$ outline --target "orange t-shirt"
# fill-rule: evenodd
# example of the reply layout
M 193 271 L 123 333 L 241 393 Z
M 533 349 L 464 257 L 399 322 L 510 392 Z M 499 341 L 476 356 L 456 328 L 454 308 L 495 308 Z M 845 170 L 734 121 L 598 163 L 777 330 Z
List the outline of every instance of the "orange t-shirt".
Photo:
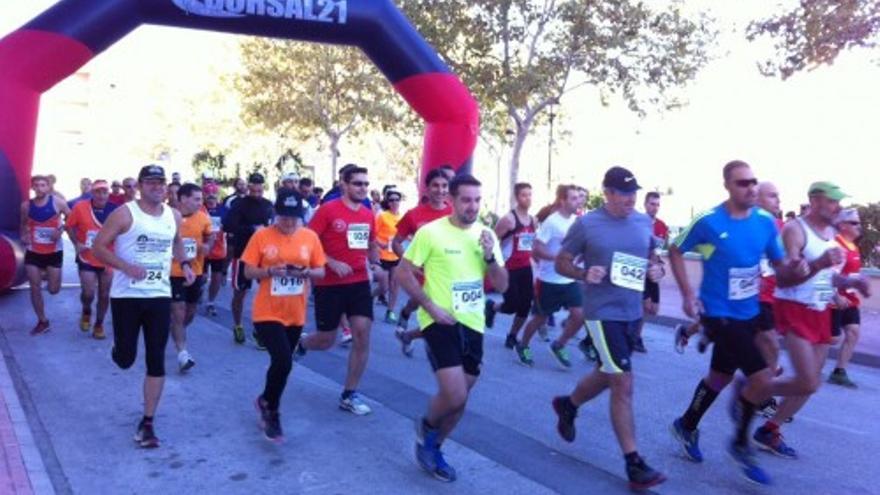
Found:
M 326 265 L 326 257 L 317 234 L 313 231 L 304 227 L 289 235 L 285 235 L 276 227 L 270 226 L 258 230 L 250 239 L 240 259 L 246 264 L 260 268 L 265 268 L 281 265 L 294 265 L 299 267 L 318 268 Z M 274 277 L 261 279 L 257 293 L 252 305 L 252 321 L 257 322 L 274 321 L 286 326 L 305 326 L 307 297 L 309 286 L 308 280 Z
M 91 201 L 86 200 L 76 202 L 66 220 L 66 226 L 75 231 L 76 239 L 77 243 L 84 245 L 85 249 L 82 250 L 80 254 L 81 261 L 97 268 L 105 268 L 106 266 L 95 257 L 91 248 L 95 237 L 102 227 L 93 212 Z
M 376 241 L 389 247 L 380 249 L 380 259 L 387 261 L 396 261 L 400 258 L 395 254 L 391 248 L 391 241 L 394 237 L 397 231 L 396 225 L 399 221 L 401 216 L 390 211 L 390 209 L 379 213 L 376 220 Z
M 201 249 L 206 238 L 212 234 L 212 224 L 210 219 L 205 212 L 200 210 L 189 216 L 182 217 L 179 234 L 184 244 L 184 249 L 187 258 L 190 262 L 194 274 L 198 276 L 203 273 L 204 261 L 204 255 L 201 254 Z M 183 273 L 179 263 L 175 261 L 172 264 L 171 277 L 184 277 Z

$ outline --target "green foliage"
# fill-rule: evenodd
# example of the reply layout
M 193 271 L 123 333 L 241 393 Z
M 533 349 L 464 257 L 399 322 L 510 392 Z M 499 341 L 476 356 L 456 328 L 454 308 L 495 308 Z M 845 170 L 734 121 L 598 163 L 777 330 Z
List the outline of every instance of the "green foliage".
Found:
M 587 209 L 591 211 L 602 207 L 605 203 L 604 196 L 600 193 L 591 193 L 588 198 L 587 203 Z M 599 187 L 598 191 L 602 191 Z
M 864 263 L 873 266 L 880 266 L 880 256 L 875 249 L 880 243 L 880 203 L 870 203 L 870 204 L 858 207 L 859 212 L 862 223 L 862 236 L 858 241 L 861 257 Z

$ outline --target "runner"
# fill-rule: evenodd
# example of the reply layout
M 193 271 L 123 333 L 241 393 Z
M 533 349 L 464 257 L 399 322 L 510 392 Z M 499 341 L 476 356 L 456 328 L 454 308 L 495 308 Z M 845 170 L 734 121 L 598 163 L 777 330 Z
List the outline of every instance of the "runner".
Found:
M 837 288 L 842 291 L 857 291 L 866 297 L 870 297 L 870 282 L 857 274 L 838 274 L 846 260 L 843 251 L 835 240 L 835 232 L 833 224 L 841 212 L 840 201 L 847 197 L 835 184 L 828 182 L 815 182 L 809 188 L 809 207 L 806 214 L 783 227 L 782 237 L 786 253 L 789 258 L 798 262 L 801 271 L 786 280 L 779 274 L 774 309 L 776 325 L 785 338 L 785 345 L 794 368 L 794 376 L 774 380 L 769 387 L 772 396 L 785 396 L 779 404 L 776 414 L 754 433 L 754 439 L 761 448 L 783 457 L 797 458 L 796 450 L 784 443 L 779 427 L 800 410 L 822 382 L 822 371 L 831 341 L 832 322 L 830 305 Z
M 479 377 L 483 353 L 484 309 L 483 285 L 485 276 L 497 290 L 504 291 L 508 284 L 507 273 L 500 263 L 501 254 L 495 234 L 477 222 L 481 201 L 479 181 L 469 175 L 463 174 L 455 177 L 449 185 L 454 213 L 425 225 L 417 231 L 397 271 L 397 277 L 402 287 L 419 306 L 418 319 L 426 344 L 427 355 L 438 383 L 438 391 L 430 401 L 426 415 L 417 421 L 416 458 L 421 467 L 441 481 L 451 482 L 456 479 L 456 470 L 446 463 L 441 449 L 443 441 L 449 436 L 463 415 L 470 391 Z M 424 271 L 424 289 L 416 276 L 420 270 Z
M 563 240 L 577 219 L 575 212 L 580 199 L 576 186 L 568 186 L 565 191 L 564 201 L 560 204 L 558 210 L 548 216 L 538 229 L 533 247 L 533 257 L 538 260 L 538 279 L 535 289 L 535 313 L 525 326 L 522 341 L 514 346 L 519 363 L 530 367 L 534 365 L 530 342 L 535 333 L 546 323 L 549 316 L 563 308 L 570 311 L 562 332 L 556 340 L 550 343 L 549 350 L 562 368 L 567 369 L 572 366 L 565 346 L 570 338 L 576 334 L 584 323 L 581 291 L 577 281 L 556 271 L 555 264 L 561 249 Z
M 647 215 L 634 211 L 636 194 L 640 187 L 631 172 L 621 167 L 613 167 L 606 172 L 603 182 L 605 205 L 586 214 L 575 222 L 565 237 L 555 263 L 557 273 L 583 282 L 583 312 L 592 340 L 598 344 L 600 365 L 577 384 L 571 395 L 554 397 L 552 404 L 558 418 L 557 431 L 566 442 L 573 442 L 576 434 L 574 421 L 579 407 L 597 397 L 607 389 L 611 391 L 610 412 L 612 425 L 623 454 L 630 489 L 644 490 L 663 482 L 667 477 L 649 466 L 639 454 L 636 446 L 634 416 L 632 404 L 633 382 L 631 359 L 637 340 L 637 333 L 643 314 L 643 295 L 646 278 L 657 282 L 663 275 L 663 268 L 654 252 L 657 243 L 652 233 L 652 219 Z M 582 258 L 585 269 L 575 265 L 575 258 Z M 552 214 L 545 224 L 554 222 Z
M 171 294 L 170 274 L 172 258 L 181 261 L 187 283 L 193 283 L 195 277 L 188 262 L 184 261 L 184 246 L 179 234 L 180 214 L 164 204 L 167 191 L 165 171 L 158 165 L 149 165 L 142 168 L 138 177 L 140 199 L 120 207 L 109 216 L 93 242 L 93 252 L 98 260 L 113 269 L 113 281 L 111 291 L 111 309 L 113 320 L 113 361 L 122 369 L 129 369 L 136 359 L 139 334 L 143 328 L 146 366 L 146 375 L 143 388 L 144 402 L 144 415 L 138 425 L 134 440 L 142 448 L 155 448 L 160 445 L 154 430 L 154 418 L 163 389 L 165 372 L 164 361 L 170 326 Z
M 392 241 L 392 250 L 399 256 L 403 256 L 405 242 L 412 238 L 421 227 L 433 221 L 451 214 L 452 208 L 448 201 L 449 182 L 448 173 L 441 168 L 430 171 L 424 178 L 427 191 L 427 201 L 406 212 L 397 225 L 397 231 Z M 395 335 L 401 343 L 401 350 L 406 356 L 411 357 L 413 353 L 413 340 L 421 337 L 421 332 L 417 330 L 406 330 L 410 316 L 418 307 L 417 301 L 410 299 L 400 311 L 397 327 L 395 331 Z
M 222 223 L 223 231 L 227 233 L 229 245 L 232 253 L 232 284 L 233 294 L 231 304 L 231 308 L 234 324 L 233 331 L 234 341 L 239 344 L 245 343 L 245 334 L 242 322 L 244 299 L 252 284 L 243 273 L 239 260 L 251 236 L 259 227 L 269 225 L 273 217 L 272 204 L 263 197 L 265 179 L 260 173 L 254 173 L 249 176 L 247 185 L 248 195 L 232 202 L 232 206 Z M 255 331 L 253 335 L 256 346 L 262 348 L 258 336 Z
M 505 341 L 505 346 L 510 349 L 516 348 L 517 336 L 527 319 L 532 306 L 534 291 L 532 264 L 532 253 L 537 221 L 529 213 L 532 197 L 532 186 L 526 183 L 519 183 L 514 185 L 515 208 L 501 218 L 497 223 L 494 230 L 496 235 L 501 241 L 502 252 L 505 258 L 505 266 L 509 275 L 508 289 L 504 294 L 503 303 L 499 305 L 490 299 L 486 298 L 485 319 L 487 328 L 493 328 L 496 312 L 515 315 Z
M 49 321 L 46 317 L 42 292 L 42 282 L 45 276 L 49 294 L 54 295 L 60 292 L 63 257 L 61 234 L 64 230 L 62 216 L 66 218 L 71 212 L 63 199 L 52 194 L 49 180 L 43 176 L 35 175 L 30 182 L 35 197 L 21 204 L 21 241 L 26 250 L 25 259 L 25 270 L 29 282 L 31 303 L 38 320 L 30 335 L 46 333 L 51 327 Z
M 167 185 L 167 204 L 175 209 L 179 209 L 179 205 L 178 192 L 181 184 L 177 182 L 173 182 Z
M 107 182 L 103 180 L 97 180 L 92 184 L 90 200 L 77 202 L 67 219 L 66 226 L 68 237 L 72 240 L 76 253 L 76 260 L 81 287 L 81 298 L 82 310 L 79 328 L 84 332 L 92 331 L 92 338 L 102 339 L 106 337 L 103 324 L 109 305 L 110 290 L 112 279 L 112 272 L 96 258 L 92 250 L 94 240 L 107 218 L 118 206 L 109 202 Z M 97 291 L 96 315 L 93 328 L 91 325 L 92 305 Z
M 227 210 L 231 210 L 234 203 L 240 199 L 249 195 L 249 189 L 248 182 L 241 178 L 236 178 L 233 183 L 233 193 L 223 199 L 222 203 Z
M 86 200 L 91 199 L 91 193 L 92 183 L 91 179 L 87 178 L 81 178 L 79 185 L 81 192 L 80 196 L 75 197 L 67 202 L 67 206 L 72 209 L 78 202 Z
M 137 182 L 133 177 L 128 177 L 123 180 L 122 185 L 125 198 L 124 196 L 123 204 L 137 199 Z
M 171 333 L 177 352 L 178 365 L 181 373 L 188 371 L 196 364 L 187 347 L 186 328 L 194 319 L 205 281 L 203 277 L 205 258 L 214 243 L 216 235 L 213 231 L 212 220 L 203 210 L 202 190 L 197 184 L 187 183 L 179 187 L 178 196 L 179 212 L 182 218 L 179 224 L 179 235 L 182 239 L 184 250 L 184 263 L 188 264 L 195 278 L 191 283 L 186 280 L 180 263 L 173 261 L 171 271 L 171 292 L 172 296 L 171 313 Z
M 379 295 L 380 302 L 384 302 L 387 307 L 384 322 L 397 325 L 398 317 L 394 311 L 396 307 L 399 289 L 397 282 L 393 279 L 393 270 L 398 265 L 400 257 L 393 251 L 391 244 L 397 230 L 397 226 L 401 217 L 399 209 L 402 196 L 399 191 L 391 189 L 386 192 L 381 205 L 383 211 L 378 214 L 376 220 L 376 240 L 380 250 L 380 265 L 386 273 L 389 280 L 387 295 L 387 300 L 384 293 Z
M 338 407 L 359 416 L 369 414 L 372 409 L 357 395 L 357 389 L 368 362 L 370 333 L 373 317 L 373 302 L 368 272 L 371 264 L 378 264 L 379 254 L 375 239 L 376 232 L 375 219 L 370 208 L 364 206 L 363 201 L 366 197 L 369 185 L 367 168 L 355 167 L 348 168 L 342 178 L 342 198 L 324 203 L 318 210 L 308 227 L 318 235 L 327 258 L 327 268 L 325 277 L 315 283 L 314 293 L 315 313 L 317 333 L 303 338 L 300 343 L 300 354 L 309 350 L 326 350 L 334 344 L 342 316 L 346 315 L 350 323 L 353 340 L 344 387 Z
M 667 225 L 660 219 L 656 217 L 660 207 L 660 194 L 654 191 L 646 193 L 644 204 L 646 214 L 652 219 L 653 225 L 653 235 L 658 239 L 657 247 L 661 249 L 665 248 L 669 237 L 669 230 Z M 645 288 L 643 296 L 644 312 L 650 316 L 655 316 L 659 313 L 660 292 L 660 288 L 658 284 L 648 279 L 645 283 Z M 638 331 L 638 338 L 634 347 L 634 352 L 646 353 L 647 351 L 642 338 L 642 332 L 644 325 L 644 320 L 641 321 Z
M 225 206 L 219 202 L 219 188 L 214 184 L 208 184 L 203 189 L 205 197 L 205 210 L 211 219 L 212 231 L 215 235 L 214 242 L 206 257 L 205 271 L 210 273 L 208 292 L 208 302 L 206 306 L 207 315 L 217 316 L 216 308 L 214 303 L 219 292 L 221 285 L 225 285 L 228 266 L 226 236 L 223 230 L 223 222 L 228 212 Z
M 108 202 L 116 206 L 122 205 L 125 201 L 126 196 L 123 191 L 123 187 L 121 182 L 117 180 L 114 180 L 111 185 L 111 192 L 108 198 Z M 94 190 L 94 184 L 93 187 Z
M 304 209 L 301 196 L 293 191 L 280 191 L 275 203 L 276 220 L 274 225 L 258 230 L 250 239 L 241 258 L 246 276 L 250 279 L 259 280 L 259 287 L 252 306 L 252 320 L 261 340 L 267 348 L 271 360 L 263 391 L 255 401 L 264 435 L 269 441 L 282 442 L 283 436 L 279 414 L 280 401 L 292 367 L 292 353 L 299 341 L 306 318 L 306 298 L 308 281 L 324 277 L 326 259 L 317 234 L 303 226 Z
M 856 384 L 847 375 L 846 368 L 851 359 L 860 334 L 860 298 L 852 291 L 845 291 L 841 290 L 835 296 L 835 306 L 832 313 L 833 325 L 833 336 L 838 336 L 843 332 L 844 340 L 839 352 L 836 365 L 828 379 L 829 383 L 840 385 L 850 388 L 857 388 Z M 839 233 L 836 240 L 846 253 L 846 261 L 840 274 L 844 275 L 858 275 L 861 270 L 861 264 L 860 251 L 855 241 L 862 236 L 862 226 L 858 210 L 854 208 L 848 208 L 843 210 L 836 220 L 835 224 Z

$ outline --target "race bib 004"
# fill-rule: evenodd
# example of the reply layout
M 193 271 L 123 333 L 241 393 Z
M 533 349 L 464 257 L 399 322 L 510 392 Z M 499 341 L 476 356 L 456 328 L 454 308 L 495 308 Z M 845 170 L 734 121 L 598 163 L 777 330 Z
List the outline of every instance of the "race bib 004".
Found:
M 729 289 L 728 298 L 733 301 L 746 299 L 757 296 L 759 291 L 760 264 L 755 266 L 746 268 L 729 268 Z
M 624 288 L 640 292 L 644 290 L 648 266 L 648 261 L 647 259 L 618 252 L 613 253 L 610 275 L 611 284 Z
M 270 294 L 273 296 L 295 296 L 302 295 L 304 292 L 305 279 L 297 277 L 289 277 L 277 276 L 272 278 Z
M 369 246 L 370 224 L 349 224 L 347 232 L 348 248 L 362 250 L 368 249 Z
M 453 283 L 452 290 L 452 308 L 454 313 L 467 313 L 482 312 L 484 309 L 484 300 L 483 285 L 482 281 L 475 281 L 471 282 L 459 282 Z

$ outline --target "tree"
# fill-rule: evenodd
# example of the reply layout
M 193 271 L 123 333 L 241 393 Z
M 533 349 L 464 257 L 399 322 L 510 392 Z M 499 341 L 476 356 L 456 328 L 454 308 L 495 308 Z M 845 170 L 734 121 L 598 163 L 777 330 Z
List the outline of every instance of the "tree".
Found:
M 877 266 L 880 261 L 880 253 L 877 252 L 877 247 L 880 246 L 880 203 L 872 203 L 864 206 L 858 206 L 859 213 L 862 224 L 862 235 L 858 242 L 861 258 L 867 265 Z
M 400 108 L 402 100 L 395 100 L 389 85 L 369 60 L 354 48 L 258 38 L 245 40 L 240 46 L 244 71 L 236 78 L 235 86 L 242 96 L 244 119 L 285 135 L 295 135 L 304 139 L 319 136 L 327 140 L 332 173 L 332 179 L 336 177 L 340 143 L 343 138 L 360 134 L 368 124 L 386 125 L 395 119 L 395 107 Z
M 759 68 L 764 75 L 777 76 L 786 79 L 799 71 L 815 69 L 823 65 L 831 65 L 842 51 L 853 47 L 872 48 L 876 46 L 880 32 L 880 0 L 801 0 L 798 6 L 789 11 L 752 22 L 747 32 L 748 40 L 754 40 L 765 35 L 774 41 L 776 57 L 760 64 Z
M 521 154 L 529 134 L 546 118 L 545 111 L 575 89 L 589 84 L 622 96 L 632 110 L 642 115 L 650 108 L 658 106 L 673 107 L 679 104 L 668 91 L 689 81 L 707 61 L 707 47 L 712 37 L 705 18 L 691 20 L 680 11 L 681 2 L 674 2 L 663 11 L 653 11 L 642 2 L 626 0 L 403 0 L 401 5 L 427 39 L 432 42 L 482 103 L 484 131 L 512 147 L 510 161 L 510 187 L 518 180 Z

